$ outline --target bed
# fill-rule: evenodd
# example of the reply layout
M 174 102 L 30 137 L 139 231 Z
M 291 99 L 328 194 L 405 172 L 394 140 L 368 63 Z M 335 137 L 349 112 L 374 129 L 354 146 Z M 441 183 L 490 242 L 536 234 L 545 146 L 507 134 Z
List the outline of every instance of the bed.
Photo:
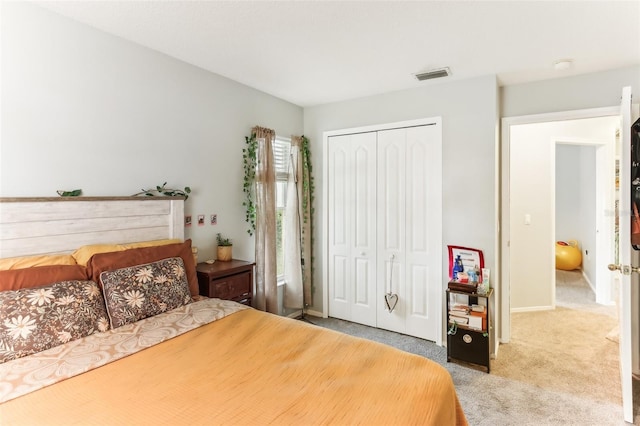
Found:
M 190 240 L 184 240 L 183 199 L 171 197 L 133 198 L 107 198 L 75 199 L 0 199 L 0 370 L 0 420 L 2 424 L 172 424 L 385 424 L 462 425 L 467 423 L 448 371 L 430 360 L 377 343 L 256 310 L 234 302 L 200 297 L 193 285 L 195 266 Z

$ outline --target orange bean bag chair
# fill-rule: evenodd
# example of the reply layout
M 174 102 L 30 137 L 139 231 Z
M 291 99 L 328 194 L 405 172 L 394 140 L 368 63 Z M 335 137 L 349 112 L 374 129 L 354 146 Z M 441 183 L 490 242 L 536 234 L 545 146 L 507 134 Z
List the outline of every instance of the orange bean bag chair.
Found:
M 581 264 L 582 258 L 580 249 L 579 249 L 577 241 L 571 240 L 567 242 L 559 241 L 555 243 L 555 257 L 556 269 L 565 270 L 573 270 L 578 268 Z

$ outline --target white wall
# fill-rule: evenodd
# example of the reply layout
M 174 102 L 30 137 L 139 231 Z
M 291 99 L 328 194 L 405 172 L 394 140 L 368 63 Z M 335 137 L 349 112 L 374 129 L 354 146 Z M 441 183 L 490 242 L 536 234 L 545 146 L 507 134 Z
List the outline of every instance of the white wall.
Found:
M 562 241 L 577 240 L 581 249 L 583 262 L 580 267 L 586 277 L 593 286 L 596 282 L 595 269 L 595 260 L 597 252 L 596 235 L 596 147 L 590 146 L 556 143 L 555 177 L 555 241 Z
M 313 310 L 322 311 L 323 305 L 321 266 L 324 258 L 322 251 L 322 239 L 326 230 L 320 220 L 322 209 L 322 136 L 325 131 L 335 130 L 438 116 L 442 116 L 443 134 L 443 249 L 443 277 L 448 276 L 447 270 L 448 256 L 446 245 L 463 245 L 483 250 L 486 266 L 495 271 L 496 265 L 495 240 L 496 232 L 496 161 L 497 85 L 495 76 L 485 76 L 478 78 L 448 83 L 428 84 L 423 88 L 390 93 L 349 101 L 305 108 L 304 115 L 304 133 L 311 139 L 313 154 L 313 165 L 316 184 L 315 259 L 315 289 Z
M 578 220 L 582 211 L 581 206 L 581 198 L 579 188 L 581 184 L 580 179 L 580 155 L 581 147 L 578 145 L 556 144 L 556 155 L 555 172 L 556 176 L 555 211 L 556 226 L 555 233 L 555 239 L 565 241 L 572 239 L 577 239 L 581 228 Z
M 554 224 L 555 207 L 554 198 L 555 152 L 556 142 L 580 139 L 586 143 L 603 143 L 609 141 L 612 147 L 618 122 L 616 117 L 598 118 L 511 126 L 510 145 L 510 187 L 511 191 L 510 204 L 511 208 L 510 223 L 510 251 L 511 269 L 510 282 L 512 310 L 525 310 L 554 307 L 554 245 L 555 241 Z M 524 221 L 525 214 L 531 217 L 530 224 L 526 225 Z
M 618 69 L 563 78 L 533 82 L 524 84 L 502 87 L 500 93 L 501 117 L 509 117 L 563 111 L 567 111 L 620 105 L 621 94 L 623 86 L 631 86 L 635 104 L 640 94 L 640 65 Z
M 580 183 L 578 189 L 580 193 L 580 229 L 578 232 L 578 236 L 581 246 L 583 274 L 593 287 L 598 284 L 596 277 L 596 269 L 599 265 L 596 264 L 598 249 L 596 238 L 597 223 L 596 210 L 597 206 L 596 199 L 596 150 L 601 149 L 596 147 L 581 146 L 579 154 L 580 168 L 580 174 L 578 180 Z M 615 143 L 615 131 L 611 128 L 613 133 L 610 137 L 611 142 Z M 608 212 L 604 212 L 608 219 L 611 216 Z M 617 122 L 610 124 L 615 127 Z M 615 182 L 610 177 L 610 183 Z M 612 261 L 612 256 L 607 259 Z M 612 191 L 615 189 L 610 187 Z M 603 269 L 606 265 L 602 265 Z
M 302 108 L 159 53 L 89 27 L 26 2 L 2 2 L 2 94 L 0 165 L 0 196 L 56 196 L 55 190 L 81 188 L 86 196 L 129 195 L 167 181 L 169 186 L 179 188 L 190 186 L 194 191 L 185 204 L 185 213 L 193 215 L 194 226 L 185 232 L 199 248 L 201 260 L 214 257 L 215 232 L 221 232 L 234 240 L 234 258 L 254 259 L 253 239 L 247 235 L 242 202 L 242 148 L 252 126 L 261 125 L 275 129 L 279 135 L 302 134 Z M 218 225 L 195 226 L 197 214 L 205 214 L 207 223 L 212 212 L 218 214 Z

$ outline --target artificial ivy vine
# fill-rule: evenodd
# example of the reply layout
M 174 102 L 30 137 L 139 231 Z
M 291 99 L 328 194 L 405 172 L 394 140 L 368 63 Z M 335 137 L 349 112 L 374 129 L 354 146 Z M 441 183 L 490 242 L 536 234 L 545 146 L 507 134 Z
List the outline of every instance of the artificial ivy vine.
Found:
M 243 150 L 243 162 L 244 172 L 243 191 L 246 197 L 242 204 L 245 208 L 245 220 L 249 225 L 248 234 L 253 235 L 256 228 L 255 180 L 258 160 L 257 157 L 257 148 L 258 144 L 255 132 L 249 137 L 245 137 L 246 146 Z M 303 219 L 304 223 L 311 223 L 314 212 L 313 204 L 315 187 L 312 172 L 310 142 L 307 137 L 302 136 L 302 141 L 301 148 L 302 152 L 304 193 L 308 193 L 309 197 L 303 197 Z
M 312 167 L 310 145 L 309 139 L 303 134 L 301 148 L 303 168 L 303 193 L 309 196 L 303 196 L 303 221 L 305 224 L 309 224 L 310 233 L 309 238 L 311 249 L 314 243 L 313 232 L 313 215 L 315 211 L 313 207 L 315 187 L 314 180 L 312 173 Z M 314 257 L 312 254 L 309 260 L 310 276 L 313 277 L 314 271 Z M 315 290 L 312 277 L 311 280 L 311 293 L 313 294 Z M 305 228 L 303 227 L 302 239 L 308 238 L 307 237 L 304 232 Z
M 303 189 L 305 194 L 309 193 L 309 197 L 303 197 L 303 219 L 304 223 L 308 223 L 311 219 L 314 212 L 313 204 L 314 200 L 314 195 L 315 187 L 312 172 L 311 153 L 309 145 L 310 143 L 309 139 L 303 135 L 302 137 L 302 146 L 303 178 Z
M 256 134 L 254 133 L 249 137 L 245 137 L 245 140 L 247 147 L 243 149 L 244 176 L 243 189 L 245 196 L 245 200 L 242 205 L 245 206 L 246 214 L 245 220 L 249 225 L 248 234 L 252 236 L 256 228 L 256 215 L 255 192 L 255 182 L 257 163 L 257 148 L 258 144 Z
M 148 196 L 181 196 L 185 197 L 185 201 L 187 200 L 191 192 L 191 188 L 187 186 L 183 189 L 174 189 L 166 187 L 167 182 L 163 182 L 162 186 L 158 185 L 154 188 L 146 189 L 142 189 L 142 191 L 132 195 L 135 196 L 143 195 Z

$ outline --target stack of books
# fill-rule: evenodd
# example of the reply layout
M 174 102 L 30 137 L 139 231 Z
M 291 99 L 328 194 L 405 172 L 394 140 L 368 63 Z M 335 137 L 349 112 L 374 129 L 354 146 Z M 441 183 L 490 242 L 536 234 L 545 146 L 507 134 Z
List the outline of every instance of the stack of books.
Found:
M 486 306 L 482 305 L 477 305 L 475 304 L 470 306 L 465 304 L 454 303 L 450 306 L 448 314 L 449 319 L 449 323 L 455 323 L 460 325 L 464 325 L 471 329 L 480 330 L 487 330 L 487 317 Z
M 475 304 L 471 306 L 469 315 L 470 315 L 469 327 L 472 328 L 482 330 L 487 330 L 487 317 L 486 306 L 482 305 L 475 305 Z
M 467 325 L 469 321 L 469 305 L 455 303 L 450 306 L 449 313 L 449 323 L 454 323 L 458 324 Z

